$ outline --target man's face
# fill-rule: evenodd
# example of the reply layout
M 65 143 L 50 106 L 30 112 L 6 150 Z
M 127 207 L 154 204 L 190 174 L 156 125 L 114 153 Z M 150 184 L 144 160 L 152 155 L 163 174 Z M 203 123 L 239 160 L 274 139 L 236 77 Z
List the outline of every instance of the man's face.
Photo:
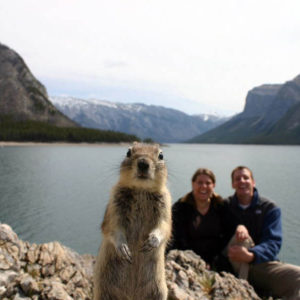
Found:
M 246 169 L 241 169 L 243 170 L 237 170 L 234 172 L 232 184 L 233 190 L 234 188 L 238 197 L 239 198 L 250 197 L 254 196 L 253 195 L 255 184 L 255 182 L 251 175 L 250 171 Z

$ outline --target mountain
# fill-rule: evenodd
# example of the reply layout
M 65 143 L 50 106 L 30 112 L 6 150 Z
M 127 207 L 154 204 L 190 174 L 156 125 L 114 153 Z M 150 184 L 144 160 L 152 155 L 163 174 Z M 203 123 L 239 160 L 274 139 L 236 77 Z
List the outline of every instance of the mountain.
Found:
M 108 131 L 115 131 L 130 134 L 130 137 L 118 135 L 121 139 L 138 139 L 136 135 L 143 138 L 150 138 L 159 142 L 180 142 L 206 131 L 220 124 L 225 120 L 214 116 L 191 116 L 175 110 L 157 106 L 149 106 L 142 104 L 128 104 L 112 103 L 104 101 L 88 101 L 77 99 L 70 99 L 58 101 L 58 98 L 53 98 L 58 109 L 50 101 L 45 88 L 33 75 L 20 55 L 8 47 L 0 43 L 0 140 L 22 139 L 45 140 L 68 139 L 72 141 L 80 141 L 83 135 L 99 136 L 99 132 L 88 133 L 82 128 L 72 133 L 66 131 L 58 132 L 57 128 L 76 128 L 80 126 Z M 105 132 L 106 137 L 114 134 Z M 12 134 L 12 127 L 15 132 Z M 113 141 L 119 138 L 114 137 Z
M 25 141 L 48 142 L 62 141 L 71 142 L 130 142 L 140 139 L 133 135 L 128 135 L 124 133 L 83 128 L 64 115 L 50 102 L 45 88 L 33 75 L 23 60 L 15 51 L 0 43 L 0 141 Z
M 246 99 L 245 107 L 242 113 L 238 114 L 228 121 L 221 125 L 205 133 L 192 138 L 189 142 L 196 143 L 230 143 L 253 144 L 300 144 L 300 75 L 293 79 L 283 84 L 269 85 L 263 85 L 255 88 L 248 92 Z
M 206 131 L 226 121 L 229 118 L 225 118 L 209 115 L 199 115 L 191 116 L 177 110 L 163 107 L 161 106 L 147 105 L 139 103 L 128 104 L 120 103 L 116 103 L 94 99 L 86 100 L 76 98 L 64 97 L 51 97 L 51 100 L 58 109 L 70 118 L 79 124 L 86 127 L 120 131 L 130 134 L 134 134 L 144 139 L 149 138 L 158 142 L 180 142 L 188 139 L 198 134 Z
M 5 116 L 9 115 L 16 121 L 31 120 L 45 122 L 49 124 L 61 127 L 75 127 L 78 125 L 58 111 L 53 104 L 49 101 L 46 89 L 33 75 L 23 60 L 15 51 L 0 43 L 0 115 Z

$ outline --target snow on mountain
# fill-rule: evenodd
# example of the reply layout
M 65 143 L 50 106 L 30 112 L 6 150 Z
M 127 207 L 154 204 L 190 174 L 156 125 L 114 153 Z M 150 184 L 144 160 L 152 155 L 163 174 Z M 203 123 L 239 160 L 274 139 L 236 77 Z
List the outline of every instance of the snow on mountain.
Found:
M 160 106 L 148 105 L 140 103 L 115 103 L 103 100 L 95 99 L 87 99 L 87 100 L 71 97 L 49 97 L 55 106 L 70 118 L 85 127 L 95 128 L 107 130 L 120 131 L 127 133 L 136 135 L 143 139 L 150 138 L 158 142 L 182 142 L 213 128 L 220 124 L 228 119 L 206 114 L 191 116 L 177 110 Z
M 78 107 L 86 105 L 92 105 L 92 104 L 96 105 L 100 105 L 109 107 L 113 108 L 117 108 L 117 105 L 114 103 L 107 101 L 96 99 L 86 99 L 88 100 L 71 97 L 62 97 L 54 96 L 50 98 L 53 104 L 61 106 L 66 106 L 71 107 L 78 106 Z

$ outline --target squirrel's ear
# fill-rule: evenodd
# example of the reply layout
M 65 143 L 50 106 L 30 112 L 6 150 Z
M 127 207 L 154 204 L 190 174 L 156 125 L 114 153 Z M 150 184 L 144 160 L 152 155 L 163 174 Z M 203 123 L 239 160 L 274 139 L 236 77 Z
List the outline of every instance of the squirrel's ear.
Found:
M 159 160 L 163 160 L 164 157 L 162 151 L 160 151 L 158 157 Z
M 130 149 L 129 147 L 126 155 L 127 157 L 131 157 L 132 152 L 132 148 L 130 146 Z

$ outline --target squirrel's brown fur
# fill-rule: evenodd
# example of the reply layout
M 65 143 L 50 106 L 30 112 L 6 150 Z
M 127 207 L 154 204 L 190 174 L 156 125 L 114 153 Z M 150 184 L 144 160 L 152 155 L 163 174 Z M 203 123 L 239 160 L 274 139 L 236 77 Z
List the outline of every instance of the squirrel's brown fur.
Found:
M 134 143 L 133 147 L 128 150 L 127 156 L 121 164 L 120 177 L 119 181 L 112 190 L 110 199 L 107 206 L 102 226 L 103 237 L 96 263 L 94 278 L 94 300 L 167 300 L 167 288 L 165 278 L 165 268 L 164 264 L 165 248 L 171 233 L 171 196 L 166 186 L 167 172 L 161 151 L 157 145 Z

